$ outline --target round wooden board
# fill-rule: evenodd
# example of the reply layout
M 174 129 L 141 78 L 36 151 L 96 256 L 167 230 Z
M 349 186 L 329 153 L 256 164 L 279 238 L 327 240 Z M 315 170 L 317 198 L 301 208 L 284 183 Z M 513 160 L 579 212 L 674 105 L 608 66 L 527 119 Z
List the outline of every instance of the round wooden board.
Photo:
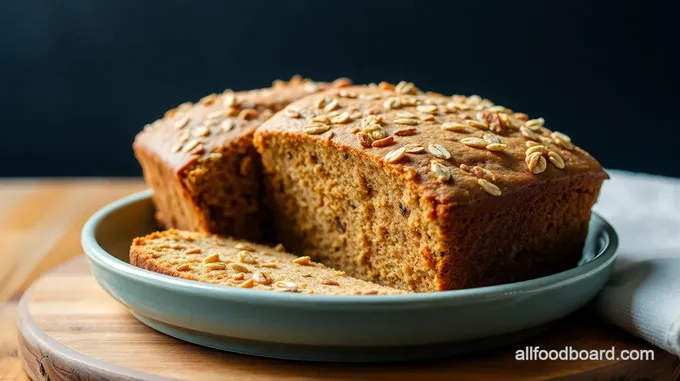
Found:
M 586 349 L 654 349 L 649 344 L 601 322 L 587 312 L 581 312 L 558 324 L 554 329 L 526 342 L 490 352 L 434 361 L 381 364 L 341 364 L 311 363 L 266 359 L 223 352 L 189 344 L 154 331 L 136 320 L 125 307 L 114 300 L 100 287 L 89 273 L 84 257 L 79 257 L 40 278 L 24 296 L 20 302 L 17 321 L 20 341 L 19 355 L 29 376 L 34 380 L 157 380 L 178 379 L 207 381 L 212 380 L 315 380 L 320 378 L 337 380 L 378 379 L 392 380 L 493 379 L 518 380 L 644 379 L 675 380 L 680 374 L 680 358 L 656 348 L 654 361 L 516 361 L 514 352 L 527 346 L 539 346 L 546 349 L 560 349 L 569 346 L 579 350 Z

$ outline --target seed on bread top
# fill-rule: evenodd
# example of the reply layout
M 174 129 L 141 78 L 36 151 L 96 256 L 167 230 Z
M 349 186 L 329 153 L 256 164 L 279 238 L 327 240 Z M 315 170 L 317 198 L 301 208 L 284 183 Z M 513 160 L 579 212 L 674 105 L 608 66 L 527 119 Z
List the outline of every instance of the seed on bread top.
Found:
M 244 242 L 205 233 L 197 233 L 174 230 L 167 230 L 134 239 L 130 251 L 130 261 L 137 266 L 168 275 L 221 285 L 262 290 L 316 294 L 354 294 L 358 295 L 389 294 L 403 294 L 407 292 L 349 277 L 312 260 L 308 256 L 298 257 L 276 248 Z
M 401 82 L 396 85 L 383 82 L 378 85 L 358 86 L 334 89 L 306 97 L 287 106 L 285 110 L 263 124 L 256 134 L 256 140 L 266 139 L 268 135 L 285 133 L 303 139 L 311 139 L 322 145 L 345 151 L 349 148 L 357 155 L 372 159 L 387 170 L 422 188 L 425 193 L 444 202 L 473 202 L 497 196 L 510 194 L 531 184 L 539 184 L 547 180 L 579 175 L 607 178 L 599 163 L 587 153 L 576 146 L 567 135 L 549 130 L 543 118 L 529 118 L 527 114 L 517 112 L 476 95 L 468 96 L 456 95 L 448 96 L 420 91 L 413 83 Z M 549 165 L 530 168 L 526 161 L 527 141 L 544 146 L 544 158 Z M 485 171 L 466 171 L 461 169 L 461 165 L 480 168 Z M 343 115 L 341 123 L 334 122 L 334 116 Z M 493 174 L 493 180 L 488 177 L 488 172 Z M 406 148 L 403 156 L 400 148 Z
M 146 126 L 136 137 L 134 146 L 142 146 L 162 158 L 174 168 L 178 170 L 195 161 L 214 153 L 216 149 L 223 147 L 244 136 L 250 136 L 258 126 L 291 102 L 308 95 L 333 87 L 346 86 L 352 83 L 347 79 L 342 78 L 330 83 L 315 82 L 295 75 L 290 81 L 275 80 L 271 88 L 237 92 L 228 89 L 219 94 L 211 94 L 202 98 L 196 103 L 184 103 L 166 112 L 164 117 Z

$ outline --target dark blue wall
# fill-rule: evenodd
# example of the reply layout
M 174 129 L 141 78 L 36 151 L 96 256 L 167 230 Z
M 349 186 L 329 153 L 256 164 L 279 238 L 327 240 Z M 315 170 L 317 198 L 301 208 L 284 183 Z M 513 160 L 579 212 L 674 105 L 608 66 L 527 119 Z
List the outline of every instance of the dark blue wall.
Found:
M 546 117 L 548 127 L 564 131 L 608 167 L 680 176 L 680 154 L 676 143 L 680 138 L 678 83 L 670 76 L 679 68 L 672 56 L 678 48 L 676 18 L 669 2 L 639 1 L 348 1 L 267 1 L 15 0 L 0 3 L 0 176 L 137 175 L 141 173 L 131 153 L 131 143 L 136 132 L 172 106 L 225 88 L 244 89 L 267 86 L 274 78 L 286 78 L 297 72 L 323 81 L 346 75 L 358 82 L 411 80 L 423 88 L 445 93 L 478 93 L 511 108 Z

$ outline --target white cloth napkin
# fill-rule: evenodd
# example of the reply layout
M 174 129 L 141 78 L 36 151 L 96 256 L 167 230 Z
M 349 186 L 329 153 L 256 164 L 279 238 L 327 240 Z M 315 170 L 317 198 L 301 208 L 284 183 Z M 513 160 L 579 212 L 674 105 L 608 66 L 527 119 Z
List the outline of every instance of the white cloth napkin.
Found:
M 608 321 L 676 355 L 680 355 L 680 179 L 667 178 L 608 169 L 611 179 L 606 181 L 594 210 L 601 214 L 613 225 L 619 236 L 619 253 L 612 277 L 596 300 L 595 307 L 599 314 Z

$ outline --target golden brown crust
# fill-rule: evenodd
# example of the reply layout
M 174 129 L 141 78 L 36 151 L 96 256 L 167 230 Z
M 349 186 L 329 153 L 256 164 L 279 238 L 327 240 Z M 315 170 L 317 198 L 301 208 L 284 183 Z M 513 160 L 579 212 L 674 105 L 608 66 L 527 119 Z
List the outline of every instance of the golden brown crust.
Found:
M 337 81 L 332 84 L 312 81 L 295 76 L 289 82 L 275 81 L 274 87 L 240 92 L 234 92 L 229 89 L 220 94 L 209 94 L 196 103 L 184 103 L 166 112 L 164 117 L 148 125 L 136 136 L 133 146 L 135 150 L 144 149 L 149 152 L 153 152 L 164 160 L 168 166 L 178 172 L 233 140 L 237 140 L 245 136 L 251 136 L 256 128 L 278 111 L 293 101 L 328 88 L 347 83 Z
M 317 96 L 311 96 L 295 102 L 266 122 L 258 132 L 256 138 L 276 134 L 292 139 L 312 140 L 331 149 L 352 150 L 382 166 L 389 166 L 403 170 L 405 181 L 418 184 L 424 194 L 442 203 L 473 203 L 492 197 L 496 190 L 505 195 L 520 191 L 529 185 L 585 173 L 601 180 L 607 177 L 599 163 L 586 152 L 570 143 L 568 136 L 544 128 L 542 119 L 534 119 L 527 123 L 526 116 L 476 96 L 467 97 L 459 96 L 446 97 L 439 94 L 422 93 L 413 87 L 407 92 L 399 92 L 385 87 L 359 86 L 329 90 Z M 545 169 L 536 175 L 529 169 L 530 165 L 526 160 L 528 152 L 542 152 L 539 164 L 544 161 Z M 528 148 L 527 141 L 533 142 L 541 147 Z M 362 138 L 368 138 L 369 147 L 362 145 Z M 404 147 L 406 152 L 397 152 Z M 377 131 L 375 138 L 370 136 Z
M 278 249 L 248 242 L 235 240 L 202 233 L 171 230 L 153 233 L 133 240 L 130 250 L 130 263 L 138 267 L 159 273 L 185 279 L 235 287 L 314 294 L 353 294 L 357 295 L 394 294 L 402 294 L 406 292 L 348 277 L 342 272 L 330 269 L 305 257 L 297 257 Z

